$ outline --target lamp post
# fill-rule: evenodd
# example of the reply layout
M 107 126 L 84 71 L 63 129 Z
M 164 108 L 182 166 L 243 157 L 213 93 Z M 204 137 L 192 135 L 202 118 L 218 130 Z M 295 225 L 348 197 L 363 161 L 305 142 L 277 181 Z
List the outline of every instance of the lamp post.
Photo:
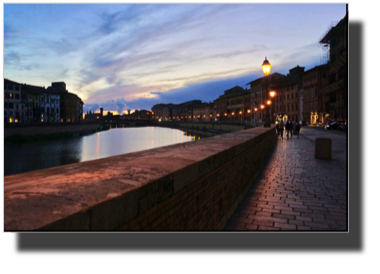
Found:
M 262 69 L 264 74 L 266 78 L 266 87 L 265 100 L 269 99 L 268 98 L 268 76 L 270 72 L 271 68 L 271 66 L 269 62 L 265 56 L 265 59 L 262 65 Z M 264 126 L 265 127 L 271 127 L 271 123 L 269 117 L 269 106 L 268 109 L 266 111 L 266 120 Z
M 273 105 L 271 108 L 271 115 L 275 114 L 274 113 L 274 106 L 275 100 L 273 100 L 273 99 L 276 94 L 276 92 L 275 91 L 271 91 L 269 92 L 271 99 L 272 97 Z
M 258 108 L 254 108 L 255 114 L 255 119 L 257 123 L 257 114 Z

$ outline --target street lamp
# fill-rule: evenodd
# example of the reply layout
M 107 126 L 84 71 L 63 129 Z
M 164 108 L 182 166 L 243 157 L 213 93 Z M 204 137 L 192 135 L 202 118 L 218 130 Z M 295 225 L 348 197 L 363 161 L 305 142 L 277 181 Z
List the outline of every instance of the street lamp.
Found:
M 264 74 L 266 78 L 266 87 L 265 100 L 269 99 L 268 98 L 268 75 L 270 74 L 271 66 L 269 62 L 265 56 L 265 59 L 262 65 L 262 69 Z M 269 117 L 269 109 L 267 109 L 266 112 L 266 121 L 264 125 L 264 127 L 271 127 L 271 125 Z
M 274 91 L 270 91 L 269 93 L 271 98 L 273 99 L 276 94 L 276 92 Z M 274 108 L 274 104 L 271 108 L 271 118 L 274 113 L 275 109 Z M 275 103 L 274 99 L 273 102 Z

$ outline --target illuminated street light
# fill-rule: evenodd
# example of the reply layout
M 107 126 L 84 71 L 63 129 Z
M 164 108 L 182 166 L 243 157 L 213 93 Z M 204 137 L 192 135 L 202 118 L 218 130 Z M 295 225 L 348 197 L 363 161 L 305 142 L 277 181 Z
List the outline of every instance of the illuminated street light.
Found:
M 271 99 L 272 97 L 273 99 L 276 94 L 276 92 L 274 91 L 270 91 L 270 94 L 269 92 Z M 274 109 L 274 104 L 271 108 L 271 117 L 273 117 L 272 113 Z
M 271 66 L 269 62 L 265 56 L 265 59 L 262 65 L 262 69 L 266 79 L 266 88 L 265 99 L 267 99 L 269 94 L 268 93 L 268 75 L 269 75 L 271 70 Z M 266 120 L 264 126 L 265 127 L 271 127 L 271 125 L 269 117 L 269 110 L 267 107 L 266 114 Z

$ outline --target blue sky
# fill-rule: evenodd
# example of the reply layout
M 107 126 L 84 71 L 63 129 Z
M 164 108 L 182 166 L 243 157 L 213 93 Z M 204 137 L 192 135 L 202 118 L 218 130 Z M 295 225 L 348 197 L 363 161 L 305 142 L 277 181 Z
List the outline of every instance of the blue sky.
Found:
M 320 64 L 322 50 L 317 43 L 332 21 L 338 21 L 344 17 L 347 7 L 343 4 L 199 4 L 153 4 L 149 5 L 135 4 L 4 4 L 4 77 L 15 81 L 47 87 L 54 81 L 65 81 L 68 91 L 78 94 L 84 102 L 84 112 L 89 109 L 96 110 L 101 106 L 106 110 L 122 112 L 128 109 L 150 109 L 155 103 L 179 103 L 189 100 L 197 99 L 209 102 L 215 99 L 226 90 L 237 85 L 241 86 L 262 76 L 261 65 L 266 55 L 272 66 L 272 72 L 287 73 L 289 69 L 299 65 L 308 69 Z

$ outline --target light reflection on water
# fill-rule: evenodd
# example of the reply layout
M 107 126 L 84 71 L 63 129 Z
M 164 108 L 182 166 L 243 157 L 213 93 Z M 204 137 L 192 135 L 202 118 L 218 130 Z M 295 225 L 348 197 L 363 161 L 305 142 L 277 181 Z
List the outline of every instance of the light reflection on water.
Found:
M 68 164 L 81 162 L 150 149 L 190 141 L 194 141 L 195 137 L 185 135 L 183 131 L 175 129 L 155 127 L 141 127 L 137 128 L 116 128 L 106 131 L 100 132 L 85 136 L 60 140 L 14 145 L 5 144 L 4 149 L 4 175 L 6 176 L 36 170 Z

